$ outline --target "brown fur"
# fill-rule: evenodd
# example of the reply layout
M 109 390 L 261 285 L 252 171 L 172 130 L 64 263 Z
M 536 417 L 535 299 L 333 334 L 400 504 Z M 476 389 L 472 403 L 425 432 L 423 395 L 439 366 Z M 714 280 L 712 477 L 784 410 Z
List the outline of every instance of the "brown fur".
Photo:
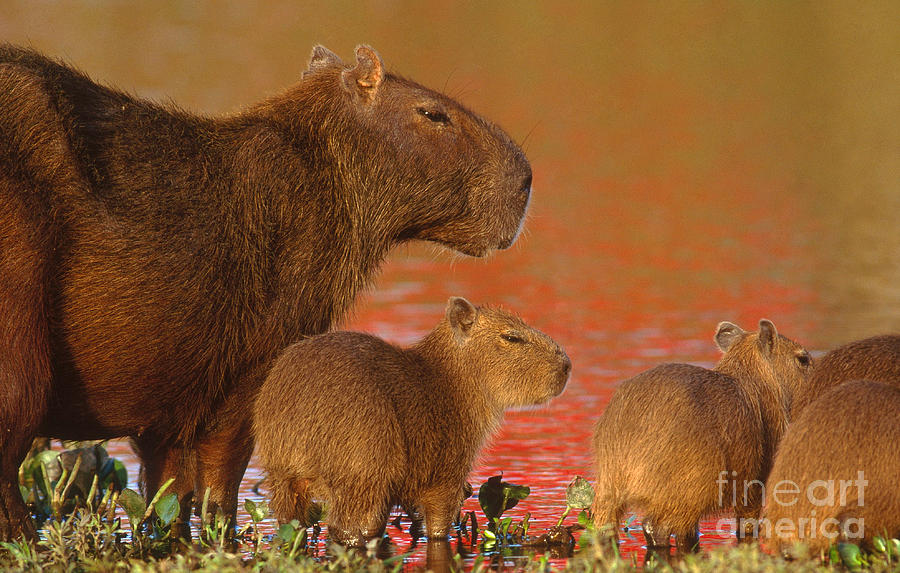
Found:
M 34 532 L 15 483 L 16 468 L 36 434 L 79 440 L 131 436 L 142 460 L 144 487 L 150 494 L 169 476 L 186 509 L 193 491 L 212 487 L 212 499 L 233 515 L 238 486 L 251 452 L 250 404 L 273 358 L 291 341 L 327 330 L 342 317 L 393 246 L 413 238 L 435 241 L 476 257 L 510 245 L 517 235 L 529 199 L 531 170 L 521 150 L 500 130 L 443 95 L 384 71 L 380 57 L 369 47 L 359 46 L 355 68 L 319 46 L 314 51 L 307 73 L 292 87 L 238 114 L 212 119 L 143 100 L 93 82 L 84 74 L 30 50 L 0 44 L 0 540 Z
M 592 514 L 596 527 L 612 527 L 612 536 L 626 508 L 642 509 L 645 536 L 649 547 L 669 547 L 669 534 L 674 534 L 680 550 L 692 549 L 697 543 L 697 525 L 699 518 L 732 507 L 739 518 L 756 518 L 761 504 L 761 487 L 751 487 L 745 503 L 742 484 L 766 479 L 777 442 L 785 429 L 791 389 L 802 383 L 809 370 L 809 355 L 801 346 L 778 334 L 770 321 L 761 320 L 759 333 L 745 332 L 731 323 L 721 322 L 714 338 L 724 354 L 713 370 L 686 364 L 663 364 L 621 383 L 595 427 L 594 446 L 597 466 L 597 485 Z M 732 485 L 738 483 L 737 504 L 733 504 Z
M 291 345 L 277 361 L 264 384 L 255 406 L 254 422 L 260 459 L 269 477 L 273 511 L 280 521 L 305 520 L 311 498 L 327 499 L 329 531 L 338 539 L 357 544 L 382 532 L 391 506 L 417 507 L 425 516 L 427 536 L 432 539 L 444 537 L 464 498 L 463 487 L 479 449 L 500 422 L 506 408 L 540 404 L 561 393 L 572 367 L 567 356 L 554 341 L 503 310 L 473 306 L 463 298 L 451 298 L 444 318 L 428 336 L 409 348 L 399 348 L 371 335 L 351 332 L 328 333 Z
M 765 519 L 760 527 L 764 543 L 771 550 L 784 551 L 797 542 L 802 542 L 815 553 L 823 552 L 832 542 L 844 540 L 870 542 L 873 536 L 898 537 L 900 533 L 900 459 L 896 449 L 900 438 L 900 390 L 897 386 L 871 381 L 850 381 L 827 390 L 800 413 L 791 424 L 780 445 L 766 487 Z M 833 498 L 829 499 L 828 487 L 833 487 Z M 848 538 L 840 534 L 847 526 Z M 788 490 L 800 491 L 791 495 Z M 863 472 L 862 483 L 858 472 Z
M 808 404 L 814 401 L 832 387 L 844 382 L 855 380 L 867 380 L 888 383 L 900 388 L 900 334 L 875 336 L 849 343 L 832 350 L 817 360 L 809 381 L 795 396 L 792 405 L 792 416 L 796 417 Z

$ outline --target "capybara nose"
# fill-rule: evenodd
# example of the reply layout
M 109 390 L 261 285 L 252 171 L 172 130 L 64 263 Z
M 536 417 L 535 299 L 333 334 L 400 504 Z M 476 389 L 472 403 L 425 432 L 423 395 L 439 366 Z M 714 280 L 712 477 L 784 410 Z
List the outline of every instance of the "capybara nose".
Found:
M 519 187 L 520 192 L 527 197 L 530 195 L 532 184 L 532 174 L 530 168 L 529 168 L 527 173 L 523 179 Z
M 559 356 L 560 354 L 561 364 L 559 371 L 559 375 L 557 379 L 558 387 L 555 394 L 558 395 L 564 390 L 569 378 L 571 372 L 572 366 L 571 360 L 564 351 L 560 350 L 558 352 Z

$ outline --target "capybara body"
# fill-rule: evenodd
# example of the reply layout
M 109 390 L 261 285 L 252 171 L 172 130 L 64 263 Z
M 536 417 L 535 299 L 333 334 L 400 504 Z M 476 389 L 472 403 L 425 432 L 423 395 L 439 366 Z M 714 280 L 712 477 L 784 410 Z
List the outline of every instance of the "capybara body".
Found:
M 766 502 L 760 530 L 766 547 L 772 550 L 790 552 L 794 543 L 801 542 L 815 554 L 823 552 L 830 544 L 845 541 L 868 544 L 875 535 L 889 539 L 900 536 L 900 457 L 896 449 L 900 439 L 900 386 L 870 381 L 850 381 L 828 389 L 804 408 L 792 422 L 780 444 L 766 486 Z
M 669 547 L 669 536 L 674 534 L 680 551 L 696 547 L 699 518 L 732 508 L 739 518 L 757 518 L 762 499 L 762 489 L 777 443 L 786 426 L 791 389 L 803 383 L 810 366 L 810 357 L 802 347 L 777 333 L 773 323 L 761 319 L 759 332 L 746 332 L 730 322 L 720 323 L 714 339 L 724 354 L 713 370 L 686 364 L 663 364 L 625 381 L 619 386 L 597 423 L 594 438 L 597 478 L 593 510 L 594 523 L 612 539 L 625 509 L 642 510 L 644 533 L 649 547 Z M 745 497 L 744 484 L 751 484 Z
M 255 405 L 254 423 L 260 460 L 268 476 L 272 508 L 279 521 L 306 520 L 311 499 L 325 499 L 330 534 L 344 543 L 355 544 L 382 533 L 392 505 L 415 508 L 424 515 L 428 539 L 446 538 L 452 520 L 464 500 L 465 481 L 482 444 L 498 426 L 506 408 L 540 404 L 562 392 L 570 372 L 570 360 L 554 341 L 501 309 L 474 306 L 460 297 L 449 300 L 445 317 L 431 333 L 409 348 L 399 348 L 369 334 L 336 331 L 293 344 L 279 357 L 263 385 Z
M 212 498 L 229 514 L 236 509 L 237 489 L 251 452 L 251 401 L 277 353 L 301 336 L 321 333 L 342 317 L 392 247 L 410 239 L 430 240 L 476 257 L 509 245 L 517 236 L 530 196 L 531 169 L 520 149 L 500 130 L 447 97 L 384 71 L 380 58 L 370 47 L 358 47 L 356 65 L 346 65 L 329 51 L 317 46 L 303 78 L 285 91 L 234 115 L 212 118 L 149 102 L 98 84 L 72 68 L 26 49 L 0 44 L 0 468 L 0 539 L 34 532 L 15 482 L 16 468 L 36 434 L 79 440 L 130 436 L 141 458 L 143 487 L 151 494 L 169 476 L 186 509 L 194 488 L 212 487 Z
M 875 336 L 851 342 L 830 351 L 816 361 L 808 383 L 798 391 L 793 400 L 791 413 L 794 418 L 810 403 L 834 386 L 851 380 L 866 380 L 887 383 L 900 389 L 900 334 L 888 334 Z

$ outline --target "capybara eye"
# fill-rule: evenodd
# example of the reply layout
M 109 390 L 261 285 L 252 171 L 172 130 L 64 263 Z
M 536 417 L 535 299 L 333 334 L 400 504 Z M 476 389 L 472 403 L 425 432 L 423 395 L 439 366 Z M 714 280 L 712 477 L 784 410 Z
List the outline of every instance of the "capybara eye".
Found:
M 442 111 L 420 107 L 416 109 L 418 113 L 433 122 L 443 124 L 448 124 L 450 120 L 449 116 Z
M 805 367 L 809 366 L 811 361 L 809 354 L 804 352 L 805 353 L 798 354 L 796 358 L 801 367 Z
M 512 343 L 520 344 L 525 342 L 524 338 L 513 333 L 501 333 L 501 338 L 506 341 Z

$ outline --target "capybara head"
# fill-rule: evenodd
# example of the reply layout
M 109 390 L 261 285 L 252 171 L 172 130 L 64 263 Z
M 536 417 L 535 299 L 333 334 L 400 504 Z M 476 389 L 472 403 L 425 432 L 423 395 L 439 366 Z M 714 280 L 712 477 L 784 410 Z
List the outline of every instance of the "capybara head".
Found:
M 361 174 L 361 180 L 344 183 L 356 190 L 356 197 L 348 198 L 373 216 L 391 213 L 391 223 L 404 227 L 394 230 L 401 239 L 416 238 L 436 242 L 468 255 L 483 256 L 493 249 L 509 248 L 519 233 L 529 201 L 532 177 L 530 165 L 521 149 L 500 129 L 466 109 L 452 99 L 406 79 L 385 72 L 381 58 L 370 46 L 358 46 L 355 65 L 349 65 L 320 45 L 314 49 L 308 69 L 300 84 L 316 83 L 316 93 L 339 93 L 324 106 L 319 101 L 317 112 L 322 115 L 321 127 L 328 130 L 329 151 L 334 154 L 347 173 Z
M 791 340 L 777 333 L 775 326 L 770 320 L 760 319 L 758 332 L 746 332 L 736 325 L 729 322 L 723 322 L 719 324 L 714 338 L 717 345 L 724 354 L 717 365 L 716 370 L 743 378 L 748 374 L 753 374 L 753 379 L 762 379 L 778 390 L 784 409 L 788 411 L 792 395 L 807 382 L 811 370 L 812 360 L 809 354 L 803 347 Z
M 447 351 L 451 354 L 453 362 L 463 371 L 465 376 L 479 382 L 492 401 L 504 408 L 517 407 L 541 404 L 558 395 L 564 390 L 571 368 L 571 361 L 563 350 L 551 338 L 527 325 L 518 317 L 501 309 L 488 307 L 476 307 L 462 297 L 453 297 L 448 301 L 445 318 L 437 329 L 447 328 L 451 334 Z

